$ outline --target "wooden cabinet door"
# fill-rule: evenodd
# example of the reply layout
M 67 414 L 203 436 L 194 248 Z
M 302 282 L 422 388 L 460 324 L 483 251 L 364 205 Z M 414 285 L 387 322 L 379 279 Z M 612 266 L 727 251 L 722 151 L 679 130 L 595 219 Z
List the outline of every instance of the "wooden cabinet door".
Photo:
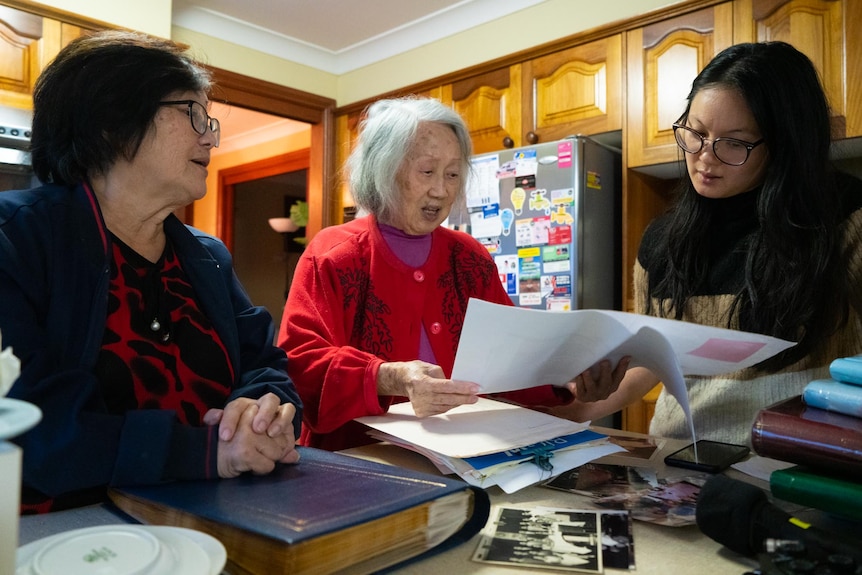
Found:
M 28 110 L 32 109 L 32 92 L 39 74 L 66 44 L 84 32 L 82 28 L 0 5 L 0 104 Z
M 715 54 L 733 43 L 733 5 L 728 2 L 627 32 L 626 47 L 627 84 L 626 163 L 629 168 L 633 167 L 674 162 L 680 158 L 673 136 L 672 124 L 682 114 L 693 79 Z
M 845 53 L 845 47 L 848 37 L 857 37 L 860 33 L 851 26 L 858 26 L 862 21 L 853 19 L 852 10 L 856 11 L 856 19 L 860 16 L 859 2 L 852 0 L 738 0 L 737 10 L 752 21 L 753 41 L 783 41 L 793 45 L 811 59 L 818 71 L 830 104 L 833 118 L 833 135 L 837 139 L 860 135 L 858 83 L 855 87 L 847 79 L 859 78 L 856 72 L 862 69 L 862 63 L 857 58 L 849 59 Z M 848 131 L 848 116 L 851 112 L 855 116 L 852 128 Z M 847 90 L 853 90 L 858 94 L 850 95 Z M 737 35 L 737 41 L 744 41 Z M 854 108 L 852 97 L 856 98 Z
M 612 36 L 551 54 L 526 62 L 522 73 L 523 123 L 525 145 L 551 141 L 577 134 L 595 134 L 622 129 L 623 87 L 622 34 Z
M 521 116 L 521 64 L 516 64 L 511 66 L 452 83 L 450 91 L 443 91 L 440 96 L 443 101 L 450 94 L 453 107 L 465 120 L 471 135 L 474 153 L 479 154 L 522 145 L 521 136 L 522 127 Z
M 39 41 L 42 36 L 42 18 L 34 15 L 10 8 L 0 6 L 0 104 L 28 110 L 32 108 L 32 90 L 40 70 Z

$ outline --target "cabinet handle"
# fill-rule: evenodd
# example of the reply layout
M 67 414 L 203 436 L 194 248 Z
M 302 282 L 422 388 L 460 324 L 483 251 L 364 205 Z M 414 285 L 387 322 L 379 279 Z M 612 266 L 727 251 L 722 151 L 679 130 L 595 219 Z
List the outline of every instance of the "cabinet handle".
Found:
M 529 131 L 526 135 L 526 141 L 530 144 L 532 145 L 538 143 L 539 139 L 539 135 L 532 131 Z
M 509 149 L 514 147 L 514 142 L 512 138 L 508 136 L 506 136 L 505 138 L 504 136 L 502 143 L 504 148 Z

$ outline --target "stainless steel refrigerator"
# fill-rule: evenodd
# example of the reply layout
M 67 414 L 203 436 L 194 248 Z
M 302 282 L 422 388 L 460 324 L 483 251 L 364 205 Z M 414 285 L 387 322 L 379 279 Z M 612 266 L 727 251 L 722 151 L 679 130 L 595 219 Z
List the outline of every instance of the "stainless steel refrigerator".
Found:
M 584 136 L 574 136 L 562 140 L 474 156 L 472 160 L 473 174 L 468 183 L 466 206 L 453 211 L 449 224 L 469 233 L 486 246 L 497 264 L 500 279 L 515 305 L 539 309 L 562 310 L 595 308 L 621 309 L 621 234 L 620 230 L 621 150 Z

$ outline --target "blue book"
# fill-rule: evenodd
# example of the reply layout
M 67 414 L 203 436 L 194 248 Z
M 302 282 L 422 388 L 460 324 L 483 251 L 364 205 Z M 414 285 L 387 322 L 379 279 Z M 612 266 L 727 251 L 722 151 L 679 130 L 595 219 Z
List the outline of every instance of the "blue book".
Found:
M 862 386 L 862 355 L 853 356 L 835 359 L 830 365 L 830 375 L 833 379 L 844 383 Z
M 803 400 L 807 406 L 862 418 L 862 386 L 852 385 L 831 379 L 823 379 L 810 381 L 803 390 Z
M 247 474 L 233 479 L 180 481 L 157 485 L 112 488 L 108 494 L 115 505 L 136 520 L 150 524 L 179 526 L 199 530 L 217 538 L 226 546 L 230 571 L 258 575 L 283 575 L 322 574 L 340 572 L 369 573 L 467 541 L 484 527 L 491 509 L 488 494 L 459 480 L 423 473 L 312 448 L 300 447 L 301 461 L 295 465 L 279 465 L 273 473 L 261 476 Z

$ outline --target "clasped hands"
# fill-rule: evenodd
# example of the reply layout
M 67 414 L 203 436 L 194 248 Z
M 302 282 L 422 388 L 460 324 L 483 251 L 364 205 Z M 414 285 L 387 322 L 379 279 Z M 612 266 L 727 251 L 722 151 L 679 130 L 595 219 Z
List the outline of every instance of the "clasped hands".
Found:
M 295 463 L 299 461 L 299 454 L 295 447 L 293 420 L 296 413 L 295 405 L 288 403 L 282 404 L 280 398 L 271 392 L 258 399 L 240 397 L 228 403 L 224 409 L 209 409 L 202 420 L 205 425 L 218 425 L 218 472 L 220 477 L 227 478 L 235 477 L 244 472 L 250 471 L 255 474 L 266 474 L 272 471 L 277 463 Z
M 472 404 L 478 402 L 479 387 L 477 383 L 447 379 L 439 366 L 418 360 L 406 362 L 392 362 L 382 364 L 378 376 L 378 394 L 383 395 L 400 395 L 408 397 L 417 416 L 426 417 L 443 413 L 462 404 Z M 601 361 L 588 370 L 580 374 L 564 385 L 576 400 L 586 403 L 604 400 L 617 390 L 629 366 L 630 356 L 624 356 L 614 368 L 608 359 Z

